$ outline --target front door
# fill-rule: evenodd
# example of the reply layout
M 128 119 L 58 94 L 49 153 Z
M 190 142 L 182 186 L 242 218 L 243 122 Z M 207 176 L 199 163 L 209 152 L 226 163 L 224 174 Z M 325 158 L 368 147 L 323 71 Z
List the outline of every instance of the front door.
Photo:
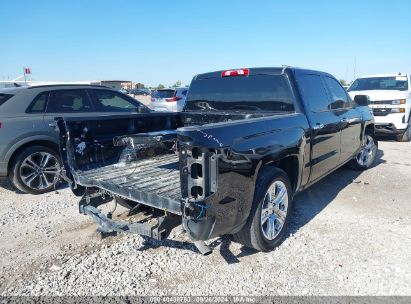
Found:
M 314 73 L 302 71 L 296 71 L 296 78 L 303 100 L 308 119 L 312 129 L 311 136 L 311 167 L 310 182 L 314 181 L 331 171 L 339 165 L 340 157 L 340 143 L 341 139 L 340 124 L 341 119 L 338 112 L 331 109 L 331 101 L 326 89 L 321 75 Z
M 346 162 L 358 153 L 361 145 L 361 141 L 360 137 L 361 131 L 361 113 L 354 107 L 354 104 L 345 90 L 337 80 L 328 76 L 324 76 L 324 81 L 329 92 L 332 102 L 331 106 L 335 112 L 337 112 L 340 118 L 341 140 L 341 150 L 340 163 Z

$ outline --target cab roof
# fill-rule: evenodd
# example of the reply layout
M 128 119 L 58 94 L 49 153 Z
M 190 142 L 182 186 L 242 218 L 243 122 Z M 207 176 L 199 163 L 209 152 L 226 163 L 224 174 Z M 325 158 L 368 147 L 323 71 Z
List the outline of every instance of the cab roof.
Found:
M 394 73 L 390 74 L 374 74 L 357 77 L 361 79 L 362 78 L 370 78 L 387 77 L 391 77 L 404 76 L 408 76 L 408 74 L 404 73 Z

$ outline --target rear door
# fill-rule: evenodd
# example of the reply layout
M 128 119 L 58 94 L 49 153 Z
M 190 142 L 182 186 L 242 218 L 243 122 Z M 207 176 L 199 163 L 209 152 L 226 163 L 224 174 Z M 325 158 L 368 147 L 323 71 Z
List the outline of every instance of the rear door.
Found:
M 325 86 L 321 75 L 314 73 L 302 71 L 296 71 L 296 78 L 299 89 L 302 96 L 308 119 L 312 128 L 311 147 L 311 168 L 310 181 L 314 181 L 326 174 L 333 169 L 338 166 L 340 159 L 340 143 L 341 139 L 340 124 L 340 115 L 331 109 L 331 101 Z
M 55 126 L 55 117 L 85 117 L 89 116 L 98 115 L 98 113 L 96 113 L 90 98 L 85 89 L 65 89 L 63 90 L 59 90 L 51 91 L 49 96 L 49 100 L 47 104 L 46 111 L 44 118 L 46 124 L 51 128 L 56 129 L 53 133 L 58 140 L 59 134 Z
M 340 117 L 341 141 L 341 150 L 340 163 L 348 161 L 357 153 L 361 145 L 360 133 L 361 135 L 361 114 L 354 106 L 354 104 L 348 95 L 345 90 L 337 80 L 328 76 L 324 76 L 324 81 L 327 87 L 332 100 L 331 107 L 334 112 Z

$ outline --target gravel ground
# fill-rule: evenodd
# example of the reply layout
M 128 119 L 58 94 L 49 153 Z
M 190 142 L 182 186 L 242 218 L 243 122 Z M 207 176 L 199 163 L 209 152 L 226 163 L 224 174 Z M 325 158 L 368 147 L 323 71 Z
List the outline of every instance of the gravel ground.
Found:
M 292 220 L 287 237 L 281 246 L 269 253 L 259 253 L 232 242 L 228 236 L 209 241 L 214 251 L 210 256 L 200 256 L 178 227 L 172 233 L 172 239 L 160 242 L 133 235 L 122 235 L 101 240 L 91 219 L 78 213 L 77 198 L 66 188 L 40 197 L 16 193 L 7 182 L 0 182 L 1 209 L 0 214 L 0 295 L 411 295 L 411 203 L 411 143 L 381 142 L 377 163 L 371 170 L 361 173 L 342 168 L 296 197 Z

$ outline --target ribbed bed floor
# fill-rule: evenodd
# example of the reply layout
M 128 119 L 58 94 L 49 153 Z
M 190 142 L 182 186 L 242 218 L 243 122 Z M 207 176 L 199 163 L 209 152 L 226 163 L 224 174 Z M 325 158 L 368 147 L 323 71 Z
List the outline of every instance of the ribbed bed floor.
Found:
M 172 212 L 180 214 L 180 201 L 181 197 L 180 182 L 179 160 L 178 155 L 172 154 L 168 154 L 124 164 L 116 164 L 80 173 L 81 179 L 85 184 L 94 185 L 98 187 L 115 193 L 124 197 L 162 209 L 167 209 Z

